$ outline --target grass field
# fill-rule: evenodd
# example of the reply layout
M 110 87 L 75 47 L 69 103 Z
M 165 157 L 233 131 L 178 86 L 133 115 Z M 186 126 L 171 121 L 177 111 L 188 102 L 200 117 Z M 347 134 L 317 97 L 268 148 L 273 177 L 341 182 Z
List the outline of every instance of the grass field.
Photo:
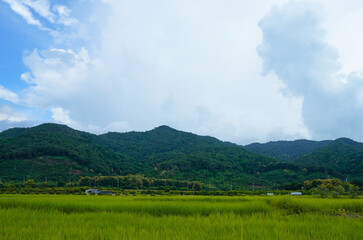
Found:
M 166 196 L 162 197 L 154 196 L 94 196 L 54 195 L 0 195 L 0 239 L 358 239 L 363 239 L 363 199 L 324 199 L 308 197 L 277 196 L 265 197 L 228 197 Z

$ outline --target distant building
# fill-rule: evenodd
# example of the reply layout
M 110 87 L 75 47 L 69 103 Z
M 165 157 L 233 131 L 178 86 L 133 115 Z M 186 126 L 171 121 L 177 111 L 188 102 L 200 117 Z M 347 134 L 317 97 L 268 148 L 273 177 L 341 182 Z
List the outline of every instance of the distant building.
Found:
M 297 196 L 298 195 L 302 195 L 302 193 L 300 192 L 291 192 L 291 195 Z
M 275 194 L 273 193 L 267 193 L 267 196 L 271 196 Z
M 96 194 L 96 196 L 99 192 L 99 190 L 97 189 L 89 189 L 84 192 L 88 195 L 91 194 Z
M 100 191 L 97 189 L 89 189 L 84 192 L 88 195 L 92 194 L 97 195 L 101 195 L 112 194 L 112 192 L 110 191 Z

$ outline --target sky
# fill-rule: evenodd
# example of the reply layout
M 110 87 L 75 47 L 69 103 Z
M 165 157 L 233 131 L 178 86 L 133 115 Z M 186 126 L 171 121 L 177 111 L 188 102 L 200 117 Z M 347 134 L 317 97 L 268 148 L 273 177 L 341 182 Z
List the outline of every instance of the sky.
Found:
M 30 127 L 46 122 L 65 124 L 73 128 L 98 134 L 109 132 L 145 131 L 163 125 L 198 134 L 213 136 L 222 140 L 243 144 L 281 140 L 308 139 L 317 140 L 347 137 L 363 142 L 363 17 L 363 0 L 312 0 L 308 1 L 288 0 L 260 0 L 256 1 L 238 0 L 173 0 L 137 0 L 82 0 L 78 1 L 62 0 L 0 0 L 0 130 L 16 127 Z

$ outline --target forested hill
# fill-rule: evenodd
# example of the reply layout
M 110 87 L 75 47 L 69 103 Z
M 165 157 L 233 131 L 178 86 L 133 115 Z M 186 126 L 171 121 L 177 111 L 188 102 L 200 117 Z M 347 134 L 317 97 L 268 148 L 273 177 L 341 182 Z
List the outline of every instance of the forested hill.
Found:
M 331 174 L 336 176 L 339 178 L 344 179 L 348 178 L 349 180 L 356 179 L 363 180 L 363 143 L 357 142 L 347 138 L 339 138 L 335 140 L 315 141 L 304 140 L 288 141 L 280 141 L 265 143 L 266 144 L 255 143 L 245 146 L 245 148 L 252 152 L 275 158 L 282 161 L 292 162 L 305 167 L 307 166 L 312 167 L 312 166 L 319 167 L 329 170 Z
M 130 156 L 137 158 L 148 158 L 154 155 L 158 155 L 168 153 L 189 154 L 199 152 L 212 153 L 223 152 L 223 154 L 235 154 L 245 155 L 249 154 L 243 147 L 227 142 L 223 142 L 215 138 L 207 136 L 201 136 L 191 133 L 176 130 L 167 126 L 161 126 L 152 130 L 144 132 L 139 132 L 119 133 L 113 132 L 101 135 L 99 140 L 114 150 L 120 152 L 128 154 Z
M 331 140 L 319 141 L 315 141 L 300 139 L 302 140 L 288 141 L 274 141 L 266 143 L 254 143 L 243 146 L 248 150 L 252 152 L 275 158 L 284 161 L 294 161 L 303 156 L 310 153 L 315 150 L 327 145 L 332 142 Z
M 111 133 L 97 135 L 75 130 L 64 125 L 54 124 L 44 124 L 31 128 L 18 128 L 10 129 L 0 133 L 0 179 L 11 181 L 20 181 L 26 178 L 31 178 L 41 181 L 45 179 L 57 181 L 74 181 L 83 176 L 141 174 L 145 176 L 162 179 L 191 180 L 197 180 L 219 189 L 242 188 L 252 184 L 271 186 L 317 178 L 340 177 L 342 173 L 333 169 L 327 164 L 309 163 L 306 167 L 302 161 L 297 163 L 285 162 L 269 157 L 247 151 L 244 147 L 231 143 L 221 141 L 215 138 L 179 131 L 166 126 L 161 126 L 146 132 Z
M 356 179 L 363 180 L 363 144 L 346 138 L 341 138 L 331 142 L 327 145 L 316 150 L 296 160 L 296 163 L 305 166 L 320 166 L 324 168 L 328 168 L 334 170 L 336 173 L 342 175 L 339 177 L 343 179 L 347 178 L 349 180 Z
M 65 180 L 71 178 L 75 178 L 79 175 L 93 175 L 98 173 L 107 174 L 111 174 L 114 169 L 128 169 L 132 163 L 132 159 L 126 156 L 116 152 L 109 148 L 100 144 L 95 143 L 98 136 L 88 133 L 75 130 L 64 125 L 54 124 L 44 124 L 30 128 L 13 128 L 0 133 L 0 175 L 3 179 L 12 180 L 18 180 L 26 178 L 57 180 Z

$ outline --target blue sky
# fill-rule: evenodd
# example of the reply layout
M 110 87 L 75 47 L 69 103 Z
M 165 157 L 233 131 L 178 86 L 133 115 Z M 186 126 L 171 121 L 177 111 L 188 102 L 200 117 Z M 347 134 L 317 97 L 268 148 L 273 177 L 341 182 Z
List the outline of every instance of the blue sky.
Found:
M 0 2 L 0 29 L 2 37 L 0 39 L 1 52 L 0 57 L 0 68 L 1 84 L 11 90 L 18 91 L 26 87 L 25 83 L 19 80 L 19 76 L 26 70 L 22 58 L 24 51 L 28 50 L 29 51 L 35 48 L 47 48 L 49 43 L 52 39 L 47 33 L 26 23 L 22 17 L 9 9 L 8 3 Z
M 226 1 L 121 1 L 111 0 L 71 1 L 29 0 L 0 0 L 0 108 L 0 130 L 18 126 L 31 126 L 44 122 L 55 122 L 65 124 L 77 129 L 98 133 L 110 131 L 145 131 L 163 124 L 179 129 L 243 144 L 255 141 L 307 138 L 312 139 L 331 139 L 344 136 L 363 141 L 363 33 L 359 27 L 363 21 L 363 2 L 358 0 L 320 0 L 302 1 L 294 0 Z

